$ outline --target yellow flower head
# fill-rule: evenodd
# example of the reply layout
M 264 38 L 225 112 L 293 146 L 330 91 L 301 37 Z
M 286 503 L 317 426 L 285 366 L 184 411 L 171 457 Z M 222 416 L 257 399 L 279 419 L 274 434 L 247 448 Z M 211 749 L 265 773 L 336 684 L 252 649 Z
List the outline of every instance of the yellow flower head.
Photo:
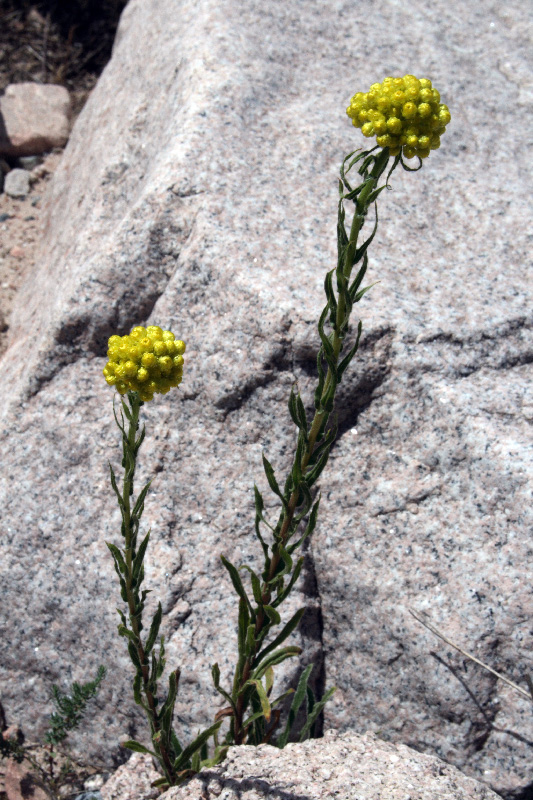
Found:
M 353 125 L 361 129 L 363 134 L 368 137 L 376 136 L 377 144 L 382 148 L 388 147 L 392 156 L 398 155 L 401 150 L 406 158 L 417 156 L 424 158 L 428 156 L 430 151 L 440 147 L 440 138 L 451 118 L 448 107 L 440 102 L 440 95 L 429 79 L 418 79 L 412 75 L 407 75 L 402 78 L 386 77 L 382 83 L 374 83 L 367 93 L 357 93 L 352 98 L 346 114 L 352 119 Z
M 108 386 L 114 386 L 122 396 L 128 391 L 136 391 L 142 401 L 152 401 L 154 393 L 166 394 L 171 387 L 177 386 L 182 382 L 183 364 L 183 357 L 186 347 L 183 341 L 175 339 L 174 334 L 169 331 L 164 331 L 158 326 L 137 326 L 126 336 L 111 335 L 108 342 L 108 362 L 103 371 Z

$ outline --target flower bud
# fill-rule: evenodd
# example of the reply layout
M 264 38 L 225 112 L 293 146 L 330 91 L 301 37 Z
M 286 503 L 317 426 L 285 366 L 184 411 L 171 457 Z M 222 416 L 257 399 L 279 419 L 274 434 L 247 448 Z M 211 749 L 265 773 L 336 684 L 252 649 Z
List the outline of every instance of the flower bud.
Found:
M 158 326 L 135 326 L 128 336 L 111 336 L 108 343 L 108 362 L 104 368 L 103 373 L 108 386 L 114 386 L 122 396 L 128 391 L 136 391 L 144 402 L 152 400 L 155 393 L 166 394 L 171 387 L 177 386 L 181 383 L 183 370 L 185 343 L 176 339 L 172 332 L 163 330 Z

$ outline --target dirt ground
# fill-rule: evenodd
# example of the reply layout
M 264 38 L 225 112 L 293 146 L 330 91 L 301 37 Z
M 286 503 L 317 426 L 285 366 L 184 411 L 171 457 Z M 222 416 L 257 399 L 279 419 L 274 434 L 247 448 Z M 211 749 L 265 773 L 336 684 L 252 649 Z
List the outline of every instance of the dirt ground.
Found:
M 65 86 L 70 92 L 72 103 L 72 123 L 76 119 L 110 56 L 120 14 L 128 0 L 43 0 L 0 0 L 0 95 L 10 83 L 26 82 L 53 83 Z M 0 356 L 9 342 L 9 322 L 14 299 L 19 288 L 31 274 L 39 253 L 47 186 L 61 157 L 61 149 L 44 155 L 42 163 L 32 170 L 32 182 L 30 194 L 23 200 L 14 199 L 0 192 Z M 18 166 L 17 160 L 4 158 L 10 168 Z

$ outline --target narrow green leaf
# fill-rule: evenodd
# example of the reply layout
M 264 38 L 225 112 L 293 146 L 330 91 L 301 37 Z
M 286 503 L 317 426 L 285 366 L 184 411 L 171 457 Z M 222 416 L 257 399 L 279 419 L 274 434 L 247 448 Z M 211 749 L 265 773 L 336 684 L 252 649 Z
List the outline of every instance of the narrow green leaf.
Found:
M 288 552 L 292 554 L 295 550 L 299 548 L 303 543 L 313 532 L 316 526 L 317 519 L 320 502 L 320 495 L 318 499 L 315 503 L 312 508 L 309 520 L 303 534 L 299 540 L 292 544 L 287 548 Z M 289 588 L 293 588 L 291 584 Z
M 304 726 L 301 731 L 299 741 L 303 742 L 308 735 L 312 727 L 325 705 L 335 692 L 337 687 L 333 687 L 328 690 L 320 701 L 315 704 L 312 711 L 309 715 Z
M 213 758 L 204 760 L 200 763 L 202 768 L 211 768 L 221 763 L 225 758 L 229 749 L 228 745 L 216 746 Z
M 142 705 L 143 701 L 142 700 L 141 690 L 142 682 L 142 676 L 140 672 L 137 672 L 133 680 L 133 691 L 135 703 L 138 705 Z
M 153 788 L 160 788 L 165 791 L 169 788 L 170 788 L 167 777 L 163 777 L 156 780 L 149 785 Z
M 121 746 L 130 750 L 137 752 L 151 755 L 157 759 L 156 753 L 139 743 L 134 740 L 127 740 L 129 741 L 122 742 Z
M 304 558 L 300 557 L 297 562 L 295 568 L 287 586 L 279 593 L 271 605 L 274 607 L 278 607 L 286 598 L 292 589 L 297 580 L 299 576 L 304 562 Z
M 281 749 L 285 747 L 289 737 L 298 712 L 303 701 L 306 695 L 307 684 L 314 665 L 310 664 L 305 668 L 300 677 L 298 684 L 291 706 L 289 710 L 287 722 L 284 730 L 276 740 L 276 746 Z
M 180 674 L 179 670 L 173 670 L 169 676 L 169 687 L 167 696 L 159 714 L 162 724 L 166 733 L 170 734 L 170 724 L 172 720 L 173 713 L 178 690 L 179 680 Z
M 340 363 L 338 369 L 339 382 L 358 349 L 360 341 L 362 330 L 362 323 L 363 322 L 359 321 L 357 334 L 355 343 L 349 352 L 346 356 Z
M 183 751 L 174 763 L 174 769 L 176 772 L 184 767 L 196 751 L 201 749 L 202 745 L 219 729 L 222 723 L 222 719 L 204 731 L 187 747 Z
M 173 729 L 171 731 L 171 744 L 173 753 L 175 759 L 182 753 L 183 749 L 181 744 Z
M 254 668 L 262 662 L 264 658 L 288 638 L 289 635 L 294 631 L 305 611 L 305 609 L 299 609 L 286 624 L 276 638 L 272 642 L 272 643 L 262 650 L 254 660 L 253 665 Z
M 112 467 L 111 463 L 109 463 L 110 475 L 111 484 L 114 491 L 116 495 L 120 508 L 123 509 L 124 507 L 124 502 L 121 494 L 118 488 L 116 481 L 115 474 Z
M 267 615 L 272 624 L 276 625 L 280 624 L 281 620 L 280 614 L 276 610 L 276 609 L 269 605 L 263 606 L 264 611 Z
M 235 589 L 240 598 L 245 602 L 251 613 L 252 613 L 252 607 L 245 590 L 238 572 L 234 565 L 230 562 L 221 554 L 221 561 L 228 571 L 232 582 Z
M 232 698 L 220 685 L 220 670 L 217 662 L 212 667 L 212 677 L 215 688 L 226 700 L 230 705 L 236 714 L 236 710 L 234 702 Z
M 135 556 L 132 567 L 132 574 L 134 579 L 138 579 L 139 577 L 145 554 L 149 542 L 150 534 L 150 530 L 146 535 L 142 541 L 140 546 Z
M 120 573 L 125 575 L 127 571 L 125 562 L 121 552 L 117 546 L 113 544 L 106 542 L 106 544 L 112 555 L 115 561 L 118 568 L 117 571 L 120 577 Z
M 144 502 L 147 494 L 153 480 L 150 480 L 143 488 L 138 497 L 135 504 L 131 515 L 140 518 L 142 515 L 142 510 L 141 510 L 144 506 Z
M 247 565 L 242 565 L 240 569 L 245 569 L 249 571 L 251 578 L 252 588 L 255 602 L 256 602 L 260 608 L 262 605 L 262 596 L 261 589 L 260 580 L 256 573 Z
M 275 477 L 274 471 L 272 466 L 263 453 L 262 458 L 264 470 L 270 487 L 273 492 L 279 497 L 282 502 L 284 509 L 288 508 L 287 507 L 287 502 L 285 498 L 280 491 L 279 486 Z
M 118 625 L 118 632 L 120 636 L 126 637 L 135 643 L 139 640 L 138 639 L 134 632 L 128 629 L 127 626 L 122 623 Z
M 263 715 L 267 722 L 271 721 L 270 720 L 271 714 L 271 710 L 270 703 L 268 699 L 267 695 L 261 681 L 257 680 L 251 679 L 248 683 L 255 686 L 260 702 Z
M 252 624 L 247 627 L 245 645 L 245 654 L 247 658 L 253 655 L 255 648 L 255 626 L 256 625 Z
M 358 263 L 364 255 L 374 238 L 377 231 L 378 225 L 378 214 L 377 205 L 374 206 L 375 212 L 375 222 L 373 230 L 371 234 L 365 242 L 360 246 L 362 247 L 357 248 L 354 263 Z
M 274 530 L 265 519 L 263 515 L 264 503 L 262 496 L 256 485 L 254 485 L 255 511 L 256 509 L 255 522 L 255 529 L 256 535 L 262 547 L 266 561 L 268 558 L 268 547 L 262 536 L 260 529 L 260 523 L 263 522 L 270 530 Z M 271 564 L 268 564 L 268 568 Z
M 325 448 L 317 461 L 313 466 L 308 472 L 306 476 L 308 482 L 311 487 L 317 480 L 327 464 L 329 457 L 330 451 L 333 441 L 330 445 Z
M 249 622 L 250 619 L 246 602 L 241 598 L 239 602 L 238 629 L 238 651 L 240 656 L 245 657 L 246 645 L 246 639 Z
M 267 695 L 269 696 L 274 684 L 274 671 L 272 667 L 269 667 L 265 673 L 265 684 Z
M 142 670 L 140 659 L 136 648 L 132 641 L 128 641 L 128 649 L 131 660 L 135 667 L 140 671 Z
M 148 637 L 146 641 L 145 648 L 145 652 L 147 656 L 151 652 L 157 638 L 162 619 L 162 607 L 159 601 L 157 610 L 153 618 Z
M 302 648 L 295 646 L 287 646 L 268 655 L 253 672 L 252 679 L 259 680 L 263 677 L 267 669 L 281 663 L 288 658 L 301 654 Z

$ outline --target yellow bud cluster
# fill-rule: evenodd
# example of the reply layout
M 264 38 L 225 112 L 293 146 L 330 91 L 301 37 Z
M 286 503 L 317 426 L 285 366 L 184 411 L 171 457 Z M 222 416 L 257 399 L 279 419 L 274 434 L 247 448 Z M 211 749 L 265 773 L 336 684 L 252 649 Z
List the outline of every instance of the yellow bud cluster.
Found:
M 111 335 L 108 342 L 108 362 L 103 371 L 108 386 L 114 386 L 122 396 L 128 391 L 136 391 L 142 401 L 152 401 L 154 393 L 166 394 L 171 387 L 176 387 L 182 382 L 183 364 L 183 357 L 186 347 L 184 342 L 176 339 L 172 332 L 163 330 L 158 326 L 137 326 L 126 336 Z
M 440 146 L 440 137 L 445 131 L 445 126 L 450 122 L 451 116 L 447 106 L 440 103 L 440 95 L 429 79 L 418 79 L 412 75 L 407 75 L 402 78 L 386 77 L 382 83 L 374 83 L 367 93 L 357 92 L 351 100 L 347 113 L 352 120 L 353 125 L 361 129 L 366 137 L 376 136 L 377 144 L 382 148 L 388 147 L 391 155 L 396 156 L 401 150 L 406 158 L 417 156 L 424 159 L 433 150 Z

